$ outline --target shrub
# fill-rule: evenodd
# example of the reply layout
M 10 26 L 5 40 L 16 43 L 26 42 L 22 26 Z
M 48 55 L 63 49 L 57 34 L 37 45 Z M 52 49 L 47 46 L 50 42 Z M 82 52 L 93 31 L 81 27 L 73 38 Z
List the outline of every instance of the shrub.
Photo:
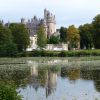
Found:
M 71 51 L 73 50 L 69 51 L 51 51 L 39 50 L 36 50 L 32 51 L 27 51 L 20 53 L 19 52 L 17 56 L 20 57 L 74 57 L 87 56 L 100 56 L 100 50 L 85 50 Z
M 12 43 L 7 43 L 9 44 L 5 44 L 1 46 L 0 47 L 0 57 L 15 57 L 17 54 L 18 53 L 16 44 Z
M 19 93 L 17 93 L 15 88 L 9 85 L 0 84 L 0 100 L 23 100 L 20 98 L 22 97 L 17 94 Z
M 67 52 L 65 51 L 61 51 L 59 54 L 60 57 L 66 57 L 67 56 Z

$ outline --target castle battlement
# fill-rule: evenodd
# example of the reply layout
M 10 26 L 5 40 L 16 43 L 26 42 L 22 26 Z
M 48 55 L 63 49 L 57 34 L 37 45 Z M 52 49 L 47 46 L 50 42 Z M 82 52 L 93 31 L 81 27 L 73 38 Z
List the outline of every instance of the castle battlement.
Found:
M 44 26 L 45 34 L 48 36 L 50 36 L 56 32 L 56 26 L 55 15 L 54 15 L 48 10 L 44 9 L 44 18 L 40 19 L 41 18 L 37 18 L 37 16 L 32 17 L 34 18 L 28 19 L 26 22 L 25 18 L 21 18 L 21 23 L 26 25 L 27 29 L 29 29 L 29 32 L 30 36 L 33 36 L 37 34 L 38 30 L 40 25 L 43 25 Z
M 51 12 L 50 14 L 50 11 L 45 9 L 44 12 L 44 18 L 47 22 L 51 23 L 49 22 L 56 23 L 55 20 L 55 14 L 54 16 Z

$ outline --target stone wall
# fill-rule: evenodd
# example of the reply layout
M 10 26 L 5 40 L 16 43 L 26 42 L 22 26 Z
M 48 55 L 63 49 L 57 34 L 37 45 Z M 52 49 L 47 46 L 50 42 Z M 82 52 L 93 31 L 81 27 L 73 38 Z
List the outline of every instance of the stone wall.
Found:
M 27 51 L 31 51 L 36 49 L 37 47 L 37 35 L 32 36 L 34 37 L 30 37 L 30 44 L 28 48 L 27 47 Z
M 68 44 L 55 44 L 57 45 L 53 44 L 47 44 L 46 49 L 47 50 L 52 50 L 59 51 L 64 50 L 68 51 Z

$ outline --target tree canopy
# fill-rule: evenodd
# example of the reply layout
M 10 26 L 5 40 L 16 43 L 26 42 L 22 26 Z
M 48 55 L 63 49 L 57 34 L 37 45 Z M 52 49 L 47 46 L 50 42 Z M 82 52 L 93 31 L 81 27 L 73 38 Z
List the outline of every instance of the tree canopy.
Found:
M 60 41 L 63 42 L 67 42 L 67 28 L 63 27 L 61 27 L 60 30 Z
M 100 49 L 100 14 L 98 15 L 94 18 L 92 22 L 94 29 L 94 34 L 95 32 L 94 37 L 94 44 L 95 48 Z
M 70 48 L 77 48 L 78 46 L 78 42 L 79 44 L 80 40 L 79 30 L 77 28 L 76 29 L 74 25 L 72 25 L 68 27 L 67 32 L 67 40 L 69 43 Z
M 90 48 L 94 47 L 93 37 L 94 35 L 93 29 L 93 25 L 91 24 L 84 24 L 86 25 L 82 25 L 79 27 L 80 33 L 80 41 L 81 49 L 85 48 L 88 49 L 92 49 Z
M 0 44 L 5 44 L 9 42 L 12 42 L 12 38 L 13 38 L 10 30 L 7 28 L 1 25 L 0 26 Z
M 25 51 L 28 46 L 30 43 L 29 34 L 27 29 L 25 25 L 23 24 L 12 23 L 12 25 L 11 23 L 9 27 L 11 31 L 14 38 L 14 41 L 16 44 L 19 52 Z
M 8 29 L 8 28 L 1 25 L 0 26 L 0 56 L 12 56 L 16 55 L 17 51 L 17 49 L 16 45 L 13 41 L 13 37 L 11 33 L 10 29 Z
M 44 28 L 42 25 L 39 27 L 39 29 L 37 33 L 37 44 L 40 49 L 41 49 L 45 48 L 47 41 Z
M 60 40 L 59 36 L 54 36 L 53 34 L 50 38 L 49 40 L 48 38 L 48 43 L 51 44 L 59 44 Z

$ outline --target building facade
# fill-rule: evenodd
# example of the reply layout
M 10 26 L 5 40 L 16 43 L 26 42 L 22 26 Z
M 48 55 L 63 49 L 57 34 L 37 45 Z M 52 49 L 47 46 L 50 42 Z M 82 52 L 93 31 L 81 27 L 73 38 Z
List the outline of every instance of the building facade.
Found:
M 28 49 L 29 50 L 36 49 L 37 47 L 37 33 L 39 29 L 39 28 L 41 24 L 44 28 L 46 37 L 50 37 L 52 35 L 56 32 L 56 26 L 55 15 L 54 15 L 48 10 L 44 9 L 44 18 L 41 19 L 36 17 L 37 16 L 35 16 L 27 21 L 26 22 L 25 18 L 21 18 L 21 23 L 26 25 L 27 28 L 29 32 L 30 38 L 31 43 Z
M 29 31 L 30 36 L 33 36 L 37 34 L 38 30 L 40 25 L 43 25 L 45 32 L 46 35 L 49 36 L 50 36 L 56 32 L 56 26 L 55 15 L 54 15 L 49 11 L 45 9 L 44 10 L 44 18 L 41 19 L 36 17 L 37 16 L 35 16 L 27 21 L 23 18 L 21 19 L 21 23 L 26 25 L 26 26 Z

